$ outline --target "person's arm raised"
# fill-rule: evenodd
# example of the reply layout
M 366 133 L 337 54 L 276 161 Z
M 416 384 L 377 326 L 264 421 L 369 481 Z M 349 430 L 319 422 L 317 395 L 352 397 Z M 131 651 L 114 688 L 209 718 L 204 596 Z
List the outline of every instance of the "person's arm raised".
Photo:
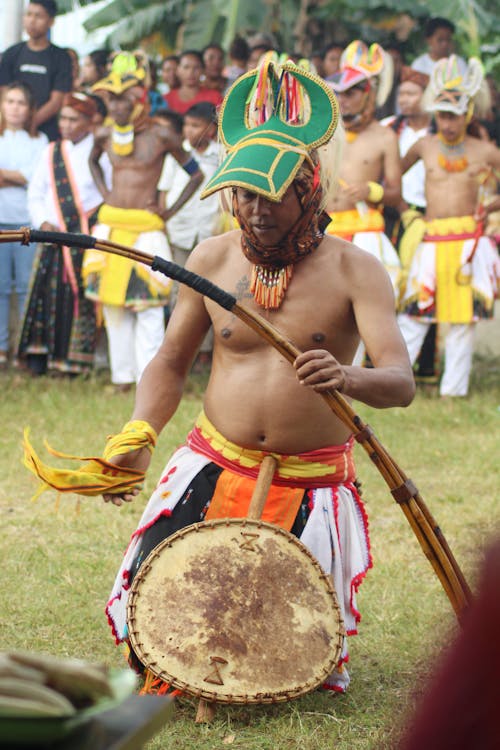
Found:
M 100 159 L 104 151 L 104 144 L 108 134 L 104 128 L 102 128 L 96 132 L 92 149 L 89 156 L 89 168 L 95 183 L 105 202 L 106 202 L 109 196 L 109 191 L 106 185 L 103 169 L 100 163 Z
M 397 137 L 391 129 L 387 129 L 384 139 L 384 166 L 383 185 L 384 189 L 383 198 L 384 205 L 397 207 L 401 200 L 401 164 L 398 141 Z

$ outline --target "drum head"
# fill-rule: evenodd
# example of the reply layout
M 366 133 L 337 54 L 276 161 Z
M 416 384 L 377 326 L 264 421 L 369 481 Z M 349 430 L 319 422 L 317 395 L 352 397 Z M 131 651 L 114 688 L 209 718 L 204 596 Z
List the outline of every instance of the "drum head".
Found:
M 131 645 L 142 663 L 161 679 L 191 695 L 222 703 L 264 703 L 289 700 L 318 687 L 335 668 L 341 655 L 343 628 L 339 607 L 330 579 L 306 548 L 296 537 L 276 526 L 246 519 L 219 519 L 186 527 L 159 544 L 143 563 L 132 584 L 127 609 L 128 628 Z

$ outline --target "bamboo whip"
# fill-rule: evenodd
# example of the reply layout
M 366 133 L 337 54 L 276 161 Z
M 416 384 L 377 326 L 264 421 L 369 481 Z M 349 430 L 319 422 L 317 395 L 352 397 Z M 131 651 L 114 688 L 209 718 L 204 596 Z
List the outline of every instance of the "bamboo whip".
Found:
M 370 426 L 364 423 L 354 411 L 349 402 L 337 391 L 331 390 L 320 394 L 333 412 L 348 428 L 363 447 L 379 471 L 405 516 L 441 583 L 459 620 L 471 601 L 472 595 L 464 576 L 441 530 L 423 500 L 418 490 L 378 440 Z M 152 268 L 208 297 L 235 315 L 273 346 L 292 364 L 301 351 L 261 316 L 242 305 L 232 296 L 207 280 L 171 262 L 119 244 L 85 235 L 59 232 L 46 232 L 23 228 L 15 231 L 0 231 L 0 242 L 19 242 L 23 244 L 38 242 L 89 249 L 93 248 L 118 255 L 148 265 Z

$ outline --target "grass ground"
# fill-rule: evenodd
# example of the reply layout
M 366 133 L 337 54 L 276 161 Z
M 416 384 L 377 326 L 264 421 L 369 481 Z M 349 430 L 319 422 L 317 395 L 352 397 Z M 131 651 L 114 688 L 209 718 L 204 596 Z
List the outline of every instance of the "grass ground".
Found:
M 56 449 L 83 456 L 100 452 L 106 435 L 119 429 L 129 417 L 134 395 L 110 395 L 102 378 L 82 382 L 41 379 L 34 381 L 18 374 L 0 373 L 2 432 L 0 436 L 0 498 L 2 582 L 0 589 L 0 636 L 3 649 L 24 648 L 92 659 L 122 667 L 124 658 L 110 636 L 103 610 L 121 556 L 162 466 L 172 449 L 181 443 L 199 410 L 204 379 L 192 377 L 178 412 L 160 439 L 144 492 L 134 504 L 117 509 L 97 499 L 62 498 L 58 510 L 50 492 L 31 502 L 37 482 L 21 465 L 21 430 L 29 424 L 35 446 L 43 454 L 42 439 L 46 437 Z M 345 697 L 315 692 L 293 702 L 270 707 L 220 707 L 211 726 L 194 725 L 195 701 L 181 699 L 175 718 L 148 746 L 149 750 L 244 748 L 248 750 L 365 750 L 392 747 L 407 713 L 428 681 L 434 659 L 457 628 L 451 607 L 408 524 L 363 450 L 357 447 L 357 464 L 370 519 L 374 565 L 361 589 L 358 601 L 363 615 L 359 635 L 351 640 L 351 687 Z M 379 439 L 418 486 L 473 588 L 485 543 L 499 530 L 499 493 L 498 430 L 500 418 L 500 365 L 498 359 L 477 359 L 470 398 L 441 401 L 433 392 L 420 390 L 411 408 L 377 411 L 355 404 L 360 416 L 374 428 Z

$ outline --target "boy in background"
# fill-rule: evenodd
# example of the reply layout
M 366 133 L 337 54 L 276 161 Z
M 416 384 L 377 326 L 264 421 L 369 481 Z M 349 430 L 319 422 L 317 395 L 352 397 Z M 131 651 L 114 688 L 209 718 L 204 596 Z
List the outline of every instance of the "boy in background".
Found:
M 174 262 L 184 267 L 190 252 L 200 241 L 218 233 L 218 225 L 221 212 L 219 197 L 214 194 L 201 201 L 200 196 L 205 185 L 215 172 L 219 163 L 219 151 L 216 139 L 217 128 L 215 106 L 207 102 L 199 102 L 191 107 L 186 113 L 183 118 L 176 113 L 168 111 L 162 113 L 162 117 L 168 120 L 172 128 L 183 133 L 185 139 L 183 145 L 186 151 L 191 151 L 197 161 L 204 176 L 203 182 L 187 202 L 167 222 L 166 229 Z M 175 202 L 185 186 L 187 176 L 171 156 L 167 154 L 158 184 L 160 206 L 168 208 Z M 211 363 L 212 334 L 210 330 L 202 343 L 195 365 L 195 370 L 201 371 Z M 171 305 L 175 304 L 176 288 L 171 297 Z

